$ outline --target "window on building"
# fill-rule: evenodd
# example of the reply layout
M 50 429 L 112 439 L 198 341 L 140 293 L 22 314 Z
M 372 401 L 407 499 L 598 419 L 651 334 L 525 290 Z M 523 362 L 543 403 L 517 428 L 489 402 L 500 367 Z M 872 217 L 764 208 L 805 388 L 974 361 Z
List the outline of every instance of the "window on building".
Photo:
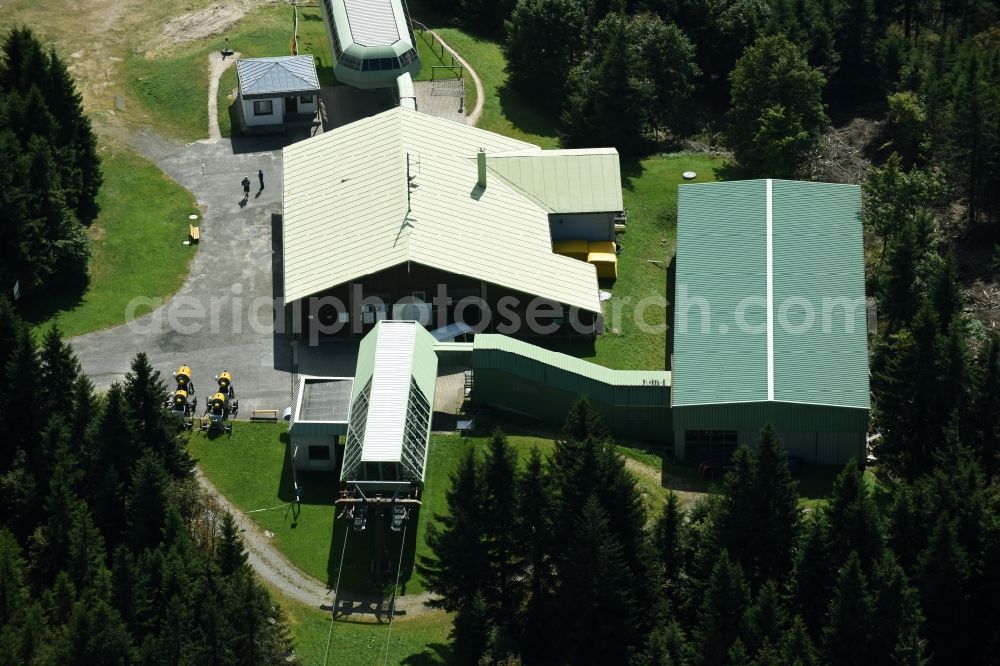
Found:
M 302 104 L 312 104 L 314 100 L 314 95 L 299 95 L 299 102 Z
M 330 450 L 328 446 L 324 445 L 310 445 L 308 448 L 308 457 L 310 461 L 326 461 L 330 460 Z
M 738 444 L 738 431 L 708 430 L 687 430 L 685 434 L 685 458 L 692 462 L 714 461 L 719 462 L 726 462 L 731 458 Z
M 415 49 L 411 49 L 403 53 L 399 58 L 400 66 L 404 67 L 414 61 L 417 57 L 417 53 Z
M 257 116 L 273 115 L 273 100 L 258 100 L 253 102 L 254 115 Z
M 345 67 L 356 70 L 362 70 L 362 61 L 355 56 L 344 52 L 338 59 L 339 64 Z

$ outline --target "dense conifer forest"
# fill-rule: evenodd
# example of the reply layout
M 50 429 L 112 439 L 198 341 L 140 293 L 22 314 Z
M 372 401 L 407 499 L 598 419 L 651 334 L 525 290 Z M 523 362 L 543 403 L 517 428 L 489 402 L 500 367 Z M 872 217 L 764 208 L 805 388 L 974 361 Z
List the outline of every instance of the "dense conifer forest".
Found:
M 28 29 L 20 28 L 5 35 L 0 45 L 3 55 L 0 65 L 0 238 L 0 290 L 10 296 L 16 282 L 20 296 L 44 297 L 66 288 L 77 290 L 87 283 L 87 262 L 90 256 L 90 243 L 85 229 L 97 215 L 96 197 L 102 181 L 96 139 L 66 65 L 54 50 L 46 50 Z
M 234 519 L 210 506 L 193 477 L 193 466 L 176 419 L 164 409 L 167 389 L 142 352 L 136 356 L 124 381 L 98 396 L 56 328 L 47 332 L 39 349 L 5 297 L 0 299 L 0 418 L 4 425 L 0 453 L 0 664 L 267 664 L 295 662 L 281 614 L 250 569 Z

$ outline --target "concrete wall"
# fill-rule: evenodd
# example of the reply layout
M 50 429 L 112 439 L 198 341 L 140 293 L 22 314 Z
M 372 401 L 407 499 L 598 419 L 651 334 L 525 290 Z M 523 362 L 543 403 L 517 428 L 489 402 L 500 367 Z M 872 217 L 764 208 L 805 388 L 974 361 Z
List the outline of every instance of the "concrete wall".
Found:
M 278 125 L 284 123 L 285 119 L 284 113 L 286 101 L 284 96 L 260 99 L 246 99 L 240 98 L 245 126 L 251 126 Z M 300 94 L 296 96 L 297 104 L 297 113 L 308 115 L 317 113 L 319 98 L 318 94 L 306 95 L 312 99 L 310 103 L 302 103 Z M 254 101 L 271 101 L 273 113 L 269 115 L 254 115 Z
M 604 241 L 614 240 L 614 221 L 615 213 L 587 213 L 585 214 L 550 214 L 549 219 L 552 241 L 571 240 Z
M 330 471 L 335 471 L 337 458 L 336 445 L 337 437 L 332 435 L 298 435 L 293 432 L 290 436 L 290 443 L 292 448 L 294 465 L 297 470 Z M 309 460 L 309 446 L 323 446 L 329 448 L 329 460 Z

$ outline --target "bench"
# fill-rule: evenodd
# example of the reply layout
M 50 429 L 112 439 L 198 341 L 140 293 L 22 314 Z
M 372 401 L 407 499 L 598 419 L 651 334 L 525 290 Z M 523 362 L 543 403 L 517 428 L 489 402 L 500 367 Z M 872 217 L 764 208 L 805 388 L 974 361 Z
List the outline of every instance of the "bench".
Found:
M 274 409 L 251 409 L 250 421 L 260 421 L 265 420 L 274 421 L 278 421 L 278 410 Z
M 189 224 L 189 237 L 192 243 L 197 243 L 200 239 L 200 227 L 195 226 Z

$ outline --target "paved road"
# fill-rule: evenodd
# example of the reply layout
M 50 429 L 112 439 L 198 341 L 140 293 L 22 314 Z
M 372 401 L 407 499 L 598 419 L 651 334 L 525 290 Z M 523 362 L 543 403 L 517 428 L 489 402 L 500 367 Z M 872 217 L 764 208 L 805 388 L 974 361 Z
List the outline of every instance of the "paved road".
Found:
M 195 387 L 202 404 L 219 370 L 231 370 L 243 414 L 254 408 L 283 408 L 289 404 L 291 393 L 292 349 L 287 337 L 274 334 L 271 319 L 273 298 L 279 291 L 273 275 L 280 275 L 280 250 L 281 144 L 289 140 L 284 135 L 175 146 L 146 132 L 136 135 L 134 144 L 169 176 L 193 193 L 203 213 L 200 247 L 193 260 L 188 279 L 178 293 L 155 311 L 118 327 L 73 338 L 71 342 L 85 371 L 100 389 L 122 378 L 137 351 L 146 351 L 153 365 L 168 379 L 177 366 L 184 362 L 192 368 Z M 243 205 L 240 182 L 245 175 L 254 183 L 248 201 Z M 265 171 L 265 189 L 257 193 L 257 169 Z M 149 313 L 156 303 L 147 301 L 136 313 Z

